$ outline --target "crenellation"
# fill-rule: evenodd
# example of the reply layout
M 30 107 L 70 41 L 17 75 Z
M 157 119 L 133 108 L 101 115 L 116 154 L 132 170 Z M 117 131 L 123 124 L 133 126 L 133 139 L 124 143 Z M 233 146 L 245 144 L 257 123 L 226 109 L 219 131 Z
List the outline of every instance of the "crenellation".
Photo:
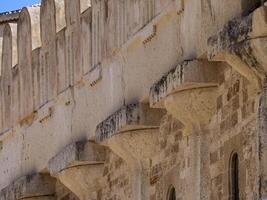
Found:
M 44 89 L 43 90 L 43 96 L 47 97 L 43 99 L 42 103 L 46 103 L 47 101 L 52 99 L 56 97 L 57 95 L 57 73 L 58 75 L 56 52 L 56 17 L 55 19 L 56 12 L 55 8 L 56 9 L 54 0 L 50 0 L 50 1 L 47 0 L 42 2 L 40 10 L 40 16 L 41 36 L 42 46 L 40 54 L 41 58 L 41 63 L 40 63 L 42 66 L 44 79 L 46 80 L 41 86 L 46 88 Z M 39 78 L 38 81 L 40 80 Z
M 16 24 L 6 24 L 3 31 L 3 46 L 2 48 L 3 52 L 2 57 L 1 78 L 2 104 L 3 114 L 2 112 L 3 126 L 3 130 L 5 130 L 11 127 L 12 127 L 12 117 L 11 106 L 12 106 L 11 102 L 12 86 L 13 88 L 12 79 L 12 66 L 16 63 L 11 63 L 16 61 L 17 51 L 16 53 L 17 49 L 13 46 L 17 43 L 12 41 L 15 39 L 16 41 L 16 36 L 14 37 L 12 36 L 16 33 Z
M 266 66 L 267 10 L 265 1 L 235 0 L 89 0 L 42 0 L 41 4 L 27 7 L 10 14 L 0 14 L 0 184 L 0 200 L 36 199 L 49 200 L 89 200 L 163 200 L 167 199 L 202 200 L 218 200 L 232 198 L 246 200 L 266 198 L 266 140 L 265 136 L 266 94 Z M 238 187 L 239 193 L 235 194 L 233 186 Z

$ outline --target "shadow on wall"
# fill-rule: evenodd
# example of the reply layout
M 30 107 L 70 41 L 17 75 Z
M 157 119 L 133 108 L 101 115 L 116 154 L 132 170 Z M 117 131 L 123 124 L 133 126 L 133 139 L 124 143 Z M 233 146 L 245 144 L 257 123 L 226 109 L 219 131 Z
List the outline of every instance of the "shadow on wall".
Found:
M 247 15 L 257 8 L 261 6 L 262 3 L 266 1 L 267 0 L 241 0 L 242 11 L 242 15 L 244 16 Z

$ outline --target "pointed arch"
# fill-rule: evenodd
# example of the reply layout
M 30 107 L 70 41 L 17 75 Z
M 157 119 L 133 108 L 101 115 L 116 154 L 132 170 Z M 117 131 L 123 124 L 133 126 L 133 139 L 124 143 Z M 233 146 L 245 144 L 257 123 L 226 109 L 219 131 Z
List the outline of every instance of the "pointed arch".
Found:
M 238 153 L 234 152 L 235 153 L 232 153 L 230 160 L 230 170 L 229 168 L 230 174 L 230 200 L 238 200 L 240 199 L 239 192 L 239 158 Z
M 176 200 L 176 191 L 174 187 L 174 186 L 171 185 L 169 188 L 167 198 L 167 200 Z

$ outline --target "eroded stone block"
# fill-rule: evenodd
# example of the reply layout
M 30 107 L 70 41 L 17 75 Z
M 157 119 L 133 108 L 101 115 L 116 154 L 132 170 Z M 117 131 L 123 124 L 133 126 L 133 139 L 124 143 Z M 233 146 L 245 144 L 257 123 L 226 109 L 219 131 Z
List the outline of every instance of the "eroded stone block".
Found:
M 55 179 L 50 176 L 46 174 L 35 174 L 33 175 L 29 175 L 22 177 L 15 181 L 7 187 L 3 189 L 0 193 L 0 199 L 3 200 L 7 200 L 28 199 L 33 199 L 37 198 L 43 200 L 43 196 L 45 200 L 48 199 L 56 199 L 54 198 L 55 188 Z
M 131 104 L 123 107 L 105 120 L 97 126 L 96 131 L 96 137 L 98 142 L 100 142 L 113 136 L 119 133 L 134 130 L 140 130 L 145 129 L 158 128 L 162 117 L 165 113 L 166 112 L 162 109 L 151 109 L 148 104 L 137 103 L 135 104 Z
M 205 61 L 197 60 L 192 61 L 185 61 L 181 64 L 180 64 L 169 72 L 151 87 L 150 94 L 150 105 L 153 107 L 163 107 L 164 105 L 163 100 L 169 95 L 181 91 L 188 90 L 196 88 L 208 87 L 212 87 L 217 85 L 218 73 L 218 68 L 216 64 Z
M 105 159 L 106 148 L 97 144 L 91 142 L 86 141 L 82 142 L 76 142 L 71 144 L 64 149 L 58 154 L 50 160 L 49 165 L 50 174 L 55 175 L 61 171 L 72 166 L 98 163 L 102 163 L 106 160 Z

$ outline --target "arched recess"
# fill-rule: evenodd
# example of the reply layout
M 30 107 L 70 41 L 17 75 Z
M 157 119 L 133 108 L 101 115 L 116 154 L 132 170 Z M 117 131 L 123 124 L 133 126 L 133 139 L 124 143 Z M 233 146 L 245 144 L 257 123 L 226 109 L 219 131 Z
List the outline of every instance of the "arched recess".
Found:
M 32 114 L 34 106 L 33 96 L 33 92 L 32 59 L 32 50 L 36 49 L 41 46 L 40 33 L 40 7 L 35 6 L 31 7 L 23 8 L 20 13 L 18 23 L 18 66 L 19 70 L 20 96 L 20 120 Z
M 41 28 L 41 40 L 42 44 L 41 55 L 41 69 L 44 73 L 41 74 L 42 84 L 40 84 L 41 96 L 41 104 L 45 103 L 46 101 L 56 97 L 57 93 L 57 76 L 58 70 L 57 72 L 56 49 L 56 9 L 54 0 L 43 0 L 41 6 L 40 14 Z M 47 82 L 44 81 L 47 80 Z
M 174 187 L 172 185 L 169 189 L 167 197 L 167 200 L 176 200 L 176 191 Z
M 11 23 L 9 24 L 5 24 L 3 31 L 3 44 L 2 65 L 1 71 L 2 77 L 1 82 L 3 109 L 3 116 L 2 114 L 3 122 L 3 128 L 6 129 L 10 128 L 12 125 L 12 117 L 13 119 L 12 112 L 14 115 L 19 112 L 17 111 L 19 110 L 13 110 L 12 107 L 12 87 L 13 89 L 12 80 L 12 67 L 17 64 L 17 24 Z M 16 101 L 18 101 L 17 98 Z M 16 118 L 15 115 L 14 118 Z
M 79 81 L 82 77 L 81 56 L 81 38 L 80 7 L 80 0 L 65 0 L 65 4 L 66 24 L 66 53 L 67 51 L 66 58 L 66 64 L 68 68 L 69 73 L 69 85 L 73 85 Z
M 230 170 L 229 168 L 230 174 L 230 200 L 238 200 L 240 199 L 239 192 L 239 184 L 240 186 L 239 179 L 239 158 L 238 154 L 234 152 L 231 156 L 230 161 Z

